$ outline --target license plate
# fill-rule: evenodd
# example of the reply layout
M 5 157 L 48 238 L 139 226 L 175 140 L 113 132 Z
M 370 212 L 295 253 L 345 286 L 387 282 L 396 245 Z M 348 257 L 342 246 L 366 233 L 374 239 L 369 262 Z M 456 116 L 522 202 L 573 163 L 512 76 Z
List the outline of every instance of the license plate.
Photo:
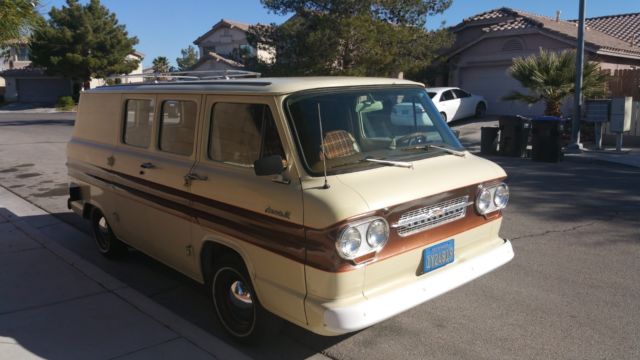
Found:
M 444 266 L 454 261 L 454 240 L 452 239 L 430 247 L 423 250 L 423 272 L 426 273 L 434 270 Z

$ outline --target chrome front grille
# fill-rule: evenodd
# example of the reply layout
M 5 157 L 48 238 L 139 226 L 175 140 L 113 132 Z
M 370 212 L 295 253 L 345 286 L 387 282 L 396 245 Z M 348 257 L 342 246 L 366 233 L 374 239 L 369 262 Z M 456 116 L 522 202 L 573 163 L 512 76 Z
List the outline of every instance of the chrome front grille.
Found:
M 404 213 L 396 223 L 391 226 L 397 230 L 399 236 L 406 236 L 430 229 L 462 218 L 466 215 L 466 209 L 469 204 L 469 196 L 462 197 L 450 200 L 426 207 L 421 208 Z

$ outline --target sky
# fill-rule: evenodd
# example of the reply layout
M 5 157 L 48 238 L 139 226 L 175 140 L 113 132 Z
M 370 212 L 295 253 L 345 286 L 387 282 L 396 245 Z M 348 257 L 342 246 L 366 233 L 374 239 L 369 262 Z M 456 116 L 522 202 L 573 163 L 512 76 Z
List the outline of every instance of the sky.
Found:
M 176 64 L 175 59 L 180 56 L 180 50 L 193 43 L 195 39 L 206 32 L 222 18 L 249 23 L 283 23 L 289 16 L 281 16 L 268 12 L 258 0 L 101 0 L 102 4 L 115 13 L 120 23 L 125 25 L 130 36 L 138 36 L 139 42 L 135 49 L 145 54 L 143 65 L 148 68 L 156 56 L 166 56 L 172 65 Z M 453 5 L 442 14 L 428 18 L 427 25 L 429 29 L 439 28 L 444 21 L 444 26 L 452 26 L 473 15 L 495 8 L 508 7 L 554 18 L 557 10 L 561 10 L 561 19 L 578 19 L 578 0 L 466 0 L 453 0 Z M 590 17 L 635 12 L 640 12 L 640 0 L 586 0 L 586 16 Z M 46 15 L 53 6 L 59 8 L 67 2 L 64 0 L 42 0 L 41 12 Z M 82 4 L 88 0 L 80 0 Z

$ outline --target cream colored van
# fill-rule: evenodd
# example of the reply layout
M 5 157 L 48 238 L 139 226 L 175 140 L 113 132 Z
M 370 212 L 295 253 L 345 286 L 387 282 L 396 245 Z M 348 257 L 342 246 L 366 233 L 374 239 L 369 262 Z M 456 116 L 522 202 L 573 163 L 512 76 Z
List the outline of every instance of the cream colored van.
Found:
M 72 138 L 68 145 L 68 169 L 71 177 L 69 207 L 91 222 L 99 252 L 110 257 L 123 255 L 131 246 L 206 285 L 221 325 L 237 340 L 253 341 L 274 330 L 273 314 L 320 335 L 337 335 L 364 329 L 442 294 L 507 263 L 514 256 L 510 242 L 499 237 L 503 209 L 510 198 L 505 173 L 498 165 L 466 152 L 433 105 L 422 84 L 397 79 L 322 77 L 314 78 L 256 78 L 204 80 L 110 86 L 82 92 Z

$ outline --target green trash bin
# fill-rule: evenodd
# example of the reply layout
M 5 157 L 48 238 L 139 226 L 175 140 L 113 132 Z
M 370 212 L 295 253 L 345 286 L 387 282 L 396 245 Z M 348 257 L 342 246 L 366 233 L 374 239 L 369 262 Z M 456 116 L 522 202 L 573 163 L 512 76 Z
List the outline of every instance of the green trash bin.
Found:
M 499 154 L 504 156 L 521 157 L 526 157 L 527 151 L 526 153 L 531 127 L 531 120 L 528 118 L 520 116 L 508 116 L 499 118 L 500 138 Z
M 493 155 L 497 154 L 498 138 L 499 127 L 481 127 L 481 153 L 488 155 Z
M 562 144 L 562 134 L 564 122 L 562 118 L 554 116 L 543 116 L 532 119 L 532 136 L 531 140 L 532 146 L 531 157 L 533 161 L 550 162 L 557 162 L 561 161 L 563 157 Z

